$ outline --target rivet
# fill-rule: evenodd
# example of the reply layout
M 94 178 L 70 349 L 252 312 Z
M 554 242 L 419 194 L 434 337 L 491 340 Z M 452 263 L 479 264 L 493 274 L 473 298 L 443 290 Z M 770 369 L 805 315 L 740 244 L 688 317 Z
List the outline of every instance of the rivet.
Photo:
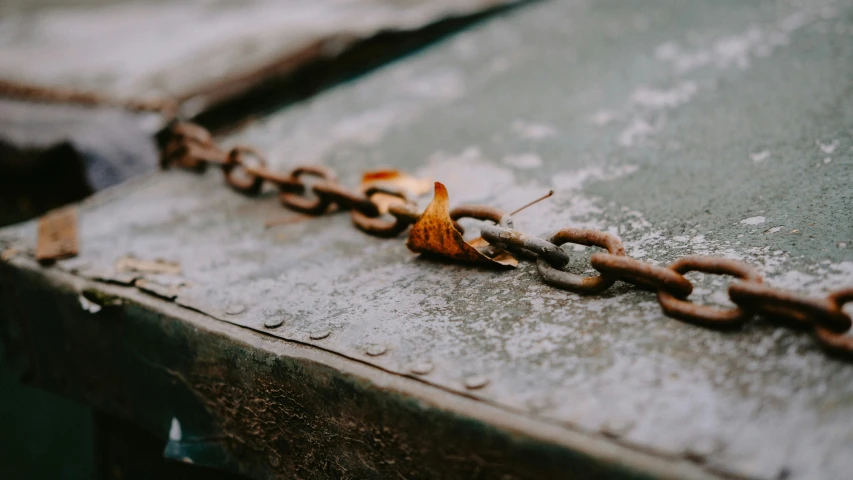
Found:
M 373 344 L 367 347 L 366 353 L 371 356 L 378 356 L 383 354 L 388 350 L 385 346 L 377 344 Z
M 464 382 L 466 388 L 471 389 L 477 389 L 481 388 L 485 386 L 489 383 L 489 379 L 481 375 L 474 375 L 466 378 Z
M 229 315 L 238 315 L 246 311 L 246 306 L 242 304 L 230 304 L 225 308 L 225 313 Z
M 410 369 L 411 373 L 419 375 L 425 375 L 430 373 L 434 368 L 433 364 L 427 361 L 423 361 L 414 364 Z
M 309 338 L 314 340 L 318 340 L 327 338 L 330 334 L 331 333 L 330 331 L 325 329 L 320 329 L 322 330 L 317 330 L 309 334 Z
M 618 438 L 622 437 L 631 431 L 635 425 L 634 421 L 626 417 L 617 416 L 608 419 L 603 422 L 599 429 L 602 434 L 614 438 Z
M 274 316 L 272 317 L 268 317 L 264 322 L 264 327 L 272 329 L 277 328 L 281 326 L 284 322 L 284 316 Z

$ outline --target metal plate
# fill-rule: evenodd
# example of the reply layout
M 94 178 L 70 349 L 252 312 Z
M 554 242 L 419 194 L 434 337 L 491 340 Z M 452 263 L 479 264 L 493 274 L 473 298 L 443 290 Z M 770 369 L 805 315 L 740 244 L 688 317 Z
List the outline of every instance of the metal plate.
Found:
M 192 99 L 183 113 L 193 115 L 221 96 L 232 96 L 271 77 L 318 58 L 333 57 L 357 41 L 387 30 L 415 30 L 447 17 L 473 14 L 508 2 L 500 0 L 424 1 L 417 2 L 325 0 L 320 2 L 257 0 L 246 2 L 198 1 L 156 2 L 148 1 L 92 0 L 73 6 L 49 0 L 35 2 L 15 2 L 7 7 L 0 7 L 0 79 L 44 87 L 74 88 L 120 98 L 137 100 Z
M 850 2 L 684 2 L 656 0 L 640 10 L 622 2 L 544 2 L 502 17 L 300 106 L 269 116 L 224 143 L 246 142 L 270 153 L 271 162 L 283 170 L 298 163 L 321 162 L 337 169 L 345 184 L 356 185 L 361 171 L 389 165 L 430 176 L 447 184 L 452 203 L 480 201 L 510 210 L 554 187 L 556 196 L 516 216 L 516 227 L 540 236 L 567 226 L 586 226 L 618 232 L 629 254 L 665 264 L 688 253 L 724 255 L 756 264 L 771 284 L 817 294 L 853 281 L 853 198 L 849 196 L 853 155 L 853 7 Z M 181 287 L 175 302 L 232 323 L 327 350 L 514 411 L 576 429 L 609 435 L 646 452 L 697 459 L 715 472 L 762 478 L 846 478 L 853 463 L 853 365 L 827 358 L 808 335 L 757 321 L 734 333 L 710 331 L 663 317 L 653 295 L 620 284 L 600 296 L 583 297 L 542 285 L 530 263 L 506 273 L 422 260 L 407 252 L 403 241 L 374 239 L 354 230 L 345 214 L 264 227 L 266 221 L 295 214 L 282 209 L 273 196 L 248 200 L 228 190 L 214 171 L 201 178 L 175 170 L 85 204 L 81 214 L 81 257 L 62 264 L 82 274 L 111 269 L 119 257 L 164 258 L 182 265 L 180 277 L 146 279 Z M 724 292 L 725 278 L 698 280 L 697 297 L 712 301 Z M 34 236 L 32 223 L 16 232 Z

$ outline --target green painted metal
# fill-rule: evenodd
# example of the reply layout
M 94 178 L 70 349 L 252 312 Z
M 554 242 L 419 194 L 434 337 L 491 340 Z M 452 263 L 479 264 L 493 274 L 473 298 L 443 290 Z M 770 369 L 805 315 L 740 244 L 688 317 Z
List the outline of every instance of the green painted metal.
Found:
M 147 275 L 145 290 L 174 300 L 174 304 L 147 300 L 145 308 L 168 309 L 162 335 L 151 334 L 149 342 L 163 341 L 188 321 L 225 333 L 216 355 L 245 391 L 267 387 L 253 382 L 268 364 L 289 363 L 276 382 L 296 374 L 308 386 L 324 375 L 276 353 L 280 347 L 322 356 L 325 367 L 358 383 L 365 376 L 379 376 L 435 400 L 448 415 L 416 426 L 420 436 L 438 446 L 467 430 L 466 443 L 480 459 L 486 450 L 512 460 L 488 472 L 518 475 L 541 462 L 515 464 L 537 451 L 563 466 L 591 457 L 595 466 L 622 461 L 631 471 L 666 477 L 847 478 L 853 441 L 853 366 L 827 357 L 809 335 L 759 321 L 725 335 L 663 317 L 653 295 L 619 284 L 602 296 L 582 297 L 542 285 L 530 264 L 506 273 L 428 261 L 412 256 L 400 240 L 382 240 L 359 234 L 342 214 L 264 228 L 267 221 L 295 215 L 281 208 L 274 195 L 248 200 L 226 189 L 215 171 L 200 177 L 177 171 L 160 174 L 84 203 L 81 218 L 81 256 L 42 273 L 19 255 L 6 275 L 28 272 L 24 285 L 61 277 L 123 283 L 130 278 L 113 267 L 120 256 L 165 257 L 182 265 L 180 276 Z M 300 105 L 277 112 L 224 140 L 224 144 L 249 143 L 268 153 L 272 165 L 283 170 L 300 163 L 322 163 L 336 168 L 345 184 L 356 185 L 363 171 L 387 165 L 430 176 L 447 184 L 452 203 L 482 202 L 511 210 L 553 188 L 554 197 L 516 216 L 516 226 L 539 236 L 567 226 L 593 227 L 620 234 L 629 254 L 663 264 L 689 253 L 723 255 L 756 264 L 770 284 L 816 294 L 853 282 L 853 198 L 849 195 L 853 157 L 853 7 L 849 2 L 683 2 L 659 0 L 640 8 L 623 2 L 540 2 L 496 19 Z M 355 395 L 374 408 L 405 409 L 407 403 L 375 386 Z M 718 302 L 727 280 L 698 278 L 697 299 Z M 8 245 L 30 246 L 35 230 L 32 223 L 3 231 Z M 531 451 L 509 442 L 492 448 L 485 432 L 535 439 Z M 245 442 L 260 441 L 238 421 L 223 427 Z M 212 414 L 217 422 L 233 421 L 245 412 L 230 410 Z M 184 346 L 188 356 L 200 356 L 207 339 Z M 413 366 L 427 362 L 434 367 L 427 375 L 412 373 Z M 256 356 L 236 340 L 273 353 Z M 489 380 L 485 386 L 471 390 L 471 377 Z M 119 296 L 141 298 L 132 288 L 120 288 Z M 388 439 L 383 447 L 395 452 L 403 443 Z M 218 391 L 206 391 L 201 398 L 229 398 Z M 559 478 L 564 469 L 533 472 Z M 286 429 L 289 422 L 275 417 L 269 424 Z M 255 363 L 230 361 L 246 353 Z M 269 450 L 255 445 L 249 459 Z M 379 423 L 394 429 L 401 418 Z M 364 455 L 377 466 L 379 452 Z M 464 477 L 470 469 L 446 473 Z

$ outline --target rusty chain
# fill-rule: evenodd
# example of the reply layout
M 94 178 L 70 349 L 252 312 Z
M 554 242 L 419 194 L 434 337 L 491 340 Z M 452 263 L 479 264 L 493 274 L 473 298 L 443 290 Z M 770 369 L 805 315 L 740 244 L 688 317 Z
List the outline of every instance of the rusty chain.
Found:
M 821 346 L 829 353 L 853 359 L 853 336 L 845 335 L 851 328 L 853 321 L 843 310 L 844 305 L 853 301 L 853 286 L 837 290 L 822 298 L 814 298 L 768 286 L 754 267 L 739 261 L 724 258 L 694 255 L 682 257 L 665 268 L 627 256 L 620 239 L 609 233 L 590 229 L 564 228 L 544 240 L 515 230 L 510 216 L 496 208 L 480 205 L 460 205 L 450 211 L 451 220 L 461 233 L 463 228 L 456 222 L 463 217 L 494 222 L 481 227 L 481 235 L 493 250 L 505 250 L 522 258 L 536 261 L 537 270 L 543 281 L 554 287 L 583 294 L 599 293 L 620 281 L 654 292 L 665 315 L 700 326 L 718 329 L 738 328 L 757 314 L 796 328 L 810 329 Z M 164 169 L 174 165 L 201 172 L 210 164 L 220 166 L 227 182 L 234 190 L 247 195 L 259 195 L 265 181 L 278 189 L 281 203 L 292 210 L 311 215 L 318 215 L 335 210 L 349 210 L 355 226 L 368 234 L 388 238 L 397 236 L 420 219 L 421 215 L 403 191 L 381 186 L 355 192 L 342 187 L 331 170 L 318 166 L 300 166 L 285 175 L 268 170 L 264 156 L 252 147 L 236 146 L 227 151 L 220 148 L 204 128 L 190 123 L 178 123 L 172 126 L 168 141 L 162 150 L 161 165 Z M 683 275 L 692 271 L 736 277 L 728 288 L 728 297 L 737 307 L 725 309 L 694 303 L 687 298 L 693 291 L 693 283 Z M 567 243 L 604 248 L 606 253 L 595 253 L 590 258 L 590 265 L 599 275 L 588 277 L 569 272 L 570 257 L 560 246 Z M 400 201 L 389 206 L 387 215 L 383 215 L 371 198 L 378 193 L 396 196 Z M 316 179 L 310 186 L 303 181 L 304 176 Z

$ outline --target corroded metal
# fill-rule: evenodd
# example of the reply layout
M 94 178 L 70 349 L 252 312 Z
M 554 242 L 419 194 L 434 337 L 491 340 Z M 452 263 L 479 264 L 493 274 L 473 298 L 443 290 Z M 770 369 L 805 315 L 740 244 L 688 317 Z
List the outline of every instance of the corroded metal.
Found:
M 301 163 L 333 166 L 345 185 L 358 185 L 360 173 L 384 163 L 445 182 L 457 202 L 492 205 L 508 211 L 553 187 L 555 196 L 514 218 L 518 230 L 544 237 L 557 226 L 572 225 L 618 234 L 631 258 L 664 266 L 685 255 L 724 256 L 757 266 L 769 285 L 821 298 L 853 278 L 850 261 L 850 185 L 849 75 L 843 75 L 851 57 L 851 2 L 655 2 L 642 9 L 625 2 L 540 2 L 333 90 L 309 103 L 281 110 L 224 140 L 229 144 L 251 144 L 269 154 L 270 168 L 284 173 Z M 852 365 L 825 356 L 811 334 L 759 320 L 727 335 L 665 318 L 652 294 L 617 283 L 602 295 L 578 296 L 543 285 L 530 264 L 498 274 L 410 257 L 403 244 L 356 233 L 345 215 L 265 227 L 283 211 L 275 198 L 247 199 L 224 188 L 217 171 L 200 178 L 169 172 L 84 207 L 81 254 L 95 273 L 129 252 L 181 262 L 188 283 L 171 307 L 193 309 L 216 318 L 200 325 L 240 332 L 240 345 L 257 329 L 263 348 L 297 347 L 307 355 L 329 352 L 383 377 L 361 382 L 383 388 L 395 379 L 430 386 L 452 398 L 476 399 L 473 410 L 496 408 L 487 423 L 520 418 L 533 423 L 509 432 L 581 432 L 587 440 L 672 465 L 691 467 L 669 476 L 686 479 L 704 474 L 732 478 L 847 479 L 850 469 Z M 269 403 L 241 391 L 265 392 L 272 381 L 255 382 L 246 372 L 279 364 L 265 355 L 240 361 L 216 356 L 208 371 L 231 371 L 239 404 L 315 403 L 296 388 Z M 728 277 L 690 275 L 696 302 L 724 301 Z M 484 468 L 516 463 L 505 447 L 476 439 Z M 271 426 L 288 425 L 292 416 L 236 411 Z M 171 343 L 186 361 L 207 342 Z M 33 223 L 2 233 L 26 240 L 35 237 Z M 238 301 L 250 306 L 242 315 L 224 315 L 223 308 Z M 66 269 L 61 261 L 54 270 L 35 270 L 28 284 Z M 177 328 L 154 315 L 145 318 L 160 332 Z M 303 462 L 279 463 L 292 471 L 316 459 L 301 449 Z M 274 330 L 262 324 L 283 312 L 291 317 Z M 421 433 L 439 434 L 443 421 L 423 422 Z M 370 344 L 385 344 L 389 350 L 376 358 L 365 353 Z M 139 351 L 175 367 L 157 348 Z M 479 375 L 489 381 L 472 391 L 465 380 Z M 590 451 L 589 443 L 577 442 L 566 456 Z M 228 421 L 237 439 L 254 433 Z M 412 372 L 421 361 L 433 365 L 424 375 Z M 144 315 L 153 299 L 143 307 L 129 306 L 134 315 Z M 312 428 L 338 417 L 312 417 Z M 253 453 L 269 443 L 251 438 Z M 322 329 L 332 333 L 316 341 L 310 335 Z M 664 476 L 658 469 L 640 468 L 650 476 Z M 417 408 L 423 400 L 416 394 L 407 405 Z M 471 412 L 447 409 L 465 420 Z
M 608 253 L 595 253 L 590 258 L 590 265 L 600 272 L 618 279 L 632 283 L 652 291 L 664 290 L 680 298 L 687 297 L 692 292 L 693 287 L 690 281 L 674 270 L 654 265 L 623 255 L 615 255 Z
M 600 292 L 609 288 L 617 279 L 604 274 L 590 277 L 586 277 L 569 272 L 562 268 L 555 268 L 544 258 L 537 259 L 537 269 L 539 274 L 546 283 L 564 289 L 587 294 Z M 619 238 L 604 232 L 586 229 L 564 228 L 549 237 L 547 241 L 557 246 L 568 243 L 605 248 L 611 255 L 624 255 L 624 249 Z
M 314 215 L 320 214 L 326 211 L 332 203 L 331 198 L 318 196 L 312 199 L 300 194 L 282 190 L 279 196 L 282 204 L 292 209 L 305 214 Z M 306 175 L 317 177 L 327 182 L 335 182 L 335 174 L 327 168 L 319 166 L 305 166 L 296 168 L 288 176 L 298 181 L 301 176 Z
M 252 170 L 263 169 L 266 165 L 266 161 L 262 154 L 256 149 L 250 146 L 242 145 L 238 145 L 231 149 L 228 154 L 228 161 L 222 167 L 223 172 L 227 183 L 236 190 L 249 195 L 256 195 L 260 192 L 265 180 L 263 176 L 254 174 Z M 253 158 L 252 163 L 247 163 L 245 158 Z
M 831 293 L 827 298 L 812 298 L 792 292 L 778 289 L 752 281 L 750 282 L 733 282 L 729 287 L 729 296 L 733 302 L 750 310 L 759 312 L 774 317 L 779 317 L 802 323 L 806 326 L 818 326 L 837 333 L 845 332 L 851 328 L 851 320 L 841 309 L 843 301 L 839 302 L 837 298 L 843 298 L 847 289 Z
M 35 254 L 35 258 L 43 262 L 51 262 L 61 259 L 76 256 L 79 250 L 78 239 L 78 215 L 76 206 L 70 206 L 49 212 L 39 219 L 38 238 Z
M 700 325 L 715 328 L 729 328 L 739 326 L 754 314 L 749 309 L 737 308 L 724 310 L 716 307 L 695 304 L 687 300 L 678 298 L 664 289 L 660 289 L 657 294 L 659 302 L 664 312 L 669 316 Z M 697 271 L 719 275 L 729 275 L 755 283 L 761 283 L 762 279 L 754 267 L 730 259 L 709 257 L 688 256 L 679 259 L 667 267 L 671 270 L 682 275 L 691 271 Z
M 541 238 L 526 234 L 522 232 L 508 228 L 504 228 L 498 225 L 484 225 L 481 229 L 481 234 L 485 240 L 493 244 L 507 247 L 509 250 L 522 256 L 538 256 L 545 259 L 549 264 L 559 267 L 563 267 L 569 264 L 570 257 L 561 247 Z
M 512 218 L 501 209 L 485 205 L 465 204 L 449 210 L 450 220 L 454 222 L 466 218 L 495 222 L 494 226 L 485 226 L 481 232 L 484 239 L 496 243 L 482 248 L 493 256 L 501 248 L 517 252 L 523 257 L 536 256 L 537 271 L 545 283 L 563 289 L 587 294 L 603 292 L 621 278 L 657 291 L 658 302 L 666 315 L 695 324 L 715 328 L 729 328 L 739 326 L 759 311 L 783 316 L 801 323 L 813 321 L 815 325 L 843 333 L 851 328 L 851 319 L 830 299 L 814 300 L 761 286 L 762 278 L 752 266 L 729 259 L 705 256 L 688 256 L 680 258 L 665 269 L 627 257 L 620 238 L 606 232 L 588 229 L 564 228 L 545 240 L 514 230 Z M 381 237 L 394 237 L 408 228 L 407 217 L 400 215 L 391 223 L 376 218 L 380 212 L 371 199 L 376 189 L 359 193 L 348 190 L 333 180 L 337 177 L 331 170 L 316 166 L 299 166 L 287 176 L 297 182 L 300 175 L 312 174 L 325 180 L 310 187 L 317 199 L 311 200 L 292 193 L 281 193 L 283 205 L 301 212 L 314 215 L 324 214 L 333 203 L 341 209 L 352 210 L 353 224 L 366 233 Z M 692 303 L 685 298 L 694 290 L 692 284 L 682 275 L 691 271 L 733 276 L 747 281 L 730 286 L 729 291 L 739 308 L 726 310 Z M 586 277 L 567 271 L 569 256 L 560 247 L 567 243 L 605 248 L 609 252 L 590 259 L 592 265 L 601 275 Z M 227 182 L 243 194 L 258 195 L 266 178 L 259 175 L 235 184 L 231 176 L 232 168 L 239 165 L 242 152 L 250 152 L 264 166 L 263 156 L 253 147 L 237 146 L 229 152 L 229 162 L 222 166 Z M 179 130 L 168 143 L 196 141 Z M 845 344 L 829 341 L 824 335 L 822 343 L 835 345 L 836 350 Z M 198 158 L 189 162 L 189 169 L 197 169 L 196 164 L 205 160 Z M 210 140 L 206 140 L 211 148 L 219 148 Z M 166 151 L 175 147 L 167 144 Z M 405 195 L 397 193 L 404 202 Z M 805 314 L 816 318 L 803 318 Z
M 414 222 L 410 222 L 408 217 L 404 215 L 393 216 L 393 220 L 388 220 L 381 218 L 378 211 L 374 214 L 368 214 L 358 209 L 352 209 L 351 216 L 354 225 L 359 229 L 369 234 L 380 237 L 388 238 L 392 238 L 397 236 L 406 230 Z M 400 201 L 390 206 L 408 203 L 408 199 L 405 193 L 401 191 L 394 191 L 384 187 L 373 186 L 364 191 L 364 196 L 369 200 L 376 193 L 394 196 Z M 418 219 L 421 216 L 416 214 Z

